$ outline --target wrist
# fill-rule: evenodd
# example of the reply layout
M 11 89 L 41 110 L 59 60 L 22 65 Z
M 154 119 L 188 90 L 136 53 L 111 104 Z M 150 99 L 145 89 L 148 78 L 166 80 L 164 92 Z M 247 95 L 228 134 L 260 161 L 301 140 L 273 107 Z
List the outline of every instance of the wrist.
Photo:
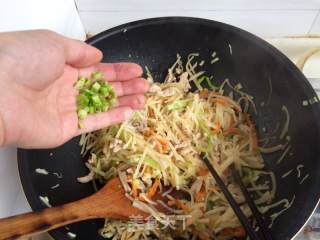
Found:
M 11 110 L 13 109 L 12 104 L 15 103 L 12 98 L 13 95 L 14 97 L 14 93 L 12 93 L 13 86 L 12 82 L 13 82 L 12 76 L 10 76 L 9 72 L 10 72 L 9 68 L 3 67 L 7 63 L 0 53 L 0 88 L 5 89 L 7 90 L 1 94 L 0 97 L 0 146 L 11 144 L 15 143 L 14 138 L 13 140 L 14 134 L 8 134 L 9 131 L 10 133 L 10 128 L 15 121 L 17 120 L 12 118 L 15 116 L 16 111 Z M 19 126 L 17 126 L 13 128 L 17 128 Z M 12 128 L 11 131 L 12 133 Z
M 5 129 L 3 120 L 1 114 L 0 116 L 0 146 L 2 146 L 6 144 L 5 141 Z
M 0 81 L 1 83 L 11 81 L 14 73 L 15 73 L 15 69 L 17 69 L 18 62 L 14 60 L 14 57 L 9 55 L 5 50 L 0 48 Z M 1 41 L 0 39 L 0 43 L 1 45 Z

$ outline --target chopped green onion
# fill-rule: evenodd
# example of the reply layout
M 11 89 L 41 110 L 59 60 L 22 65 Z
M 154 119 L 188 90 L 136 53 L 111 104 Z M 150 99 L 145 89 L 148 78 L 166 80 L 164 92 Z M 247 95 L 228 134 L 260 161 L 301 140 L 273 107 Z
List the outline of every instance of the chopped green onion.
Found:
M 203 88 L 201 85 L 201 80 L 200 83 L 198 79 L 195 79 L 194 82 L 197 88 L 197 89 L 201 91 Z
M 84 86 L 85 87 L 87 87 L 91 86 L 92 82 L 90 79 L 86 79 Z
M 82 94 L 81 94 L 77 96 L 77 105 L 83 107 L 84 107 L 88 105 L 90 100 L 89 99 L 86 95 Z
M 92 90 L 86 89 L 85 88 L 84 93 L 85 95 L 90 98 L 91 97 L 94 95 L 94 92 L 90 91 Z
M 95 108 L 93 106 L 89 106 L 89 112 L 88 110 L 89 114 L 91 114 L 95 113 Z
M 92 79 L 96 81 L 101 79 L 102 77 L 102 73 L 97 71 L 95 72 L 93 72 L 91 76 Z
M 97 92 L 98 92 L 101 86 L 98 82 L 95 82 L 92 86 L 91 90 Z
M 94 72 L 91 74 L 91 78 L 81 77 L 77 81 L 74 86 L 80 92 L 76 98 L 77 108 L 77 113 L 79 121 L 79 127 L 83 129 L 83 123 L 79 120 L 84 120 L 88 114 L 93 114 L 101 112 L 105 112 L 109 110 L 116 102 L 116 95 L 114 90 L 112 86 L 107 82 L 101 79 L 102 73 L 98 72 Z
M 206 228 L 206 226 L 202 223 L 198 223 L 200 222 L 195 221 L 194 225 L 196 230 L 202 232 L 200 231 L 204 231 Z
M 102 103 L 99 96 L 98 95 L 94 95 L 94 97 L 93 95 L 91 99 L 92 101 L 94 106 L 98 106 L 102 105 Z
M 86 111 L 83 109 L 82 109 L 78 111 L 78 115 L 79 119 L 83 120 L 84 119 L 87 117 L 87 111 Z
M 175 110 L 179 109 L 184 108 L 188 105 L 188 101 L 178 100 L 172 103 L 167 105 L 167 109 L 170 110 Z
M 117 165 L 117 161 L 115 160 L 111 160 L 110 162 L 110 166 L 113 167 Z
M 109 94 L 111 90 L 110 87 L 104 86 L 100 88 L 100 92 L 103 96 L 107 97 Z
M 146 164 L 155 169 L 160 169 L 160 166 L 158 162 L 148 156 L 147 155 L 144 159 L 145 164 Z
M 197 82 L 200 86 L 202 82 L 205 81 L 209 87 L 211 91 L 212 90 L 216 88 L 215 87 L 212 83 L 210 78 L 207 76 L 204 76 L 200 77 L 197 81 Z
M 86 78 L 84 77 L 80 77 L 78 81 L 76 82 L 75 87 L 76 89 L 80 89 L 84 87 L 82 86 L 84 86 L 86 82 Z
M 210 200 L 208 200 L 207 205 L 207 210 L 212 210 L 214 208 L 215 204 L 215 202 Z
M 108 108 L 109 110 L 109 106 L 107 105 L 102 105 L 100 108 L 101 112 L 103 112 L 107 111 Z

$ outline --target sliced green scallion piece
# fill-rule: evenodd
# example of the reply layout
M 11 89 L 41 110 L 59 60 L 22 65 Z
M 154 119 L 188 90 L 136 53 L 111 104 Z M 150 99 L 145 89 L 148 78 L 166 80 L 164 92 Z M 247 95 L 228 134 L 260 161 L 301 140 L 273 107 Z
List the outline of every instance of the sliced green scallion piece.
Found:
M 95 114 L 101 112 L 105 112 L 109 110 L 113 106 L 116 104 L 116 95 L 114 90 L 112 86 L 106 81 L 102 79 L 102 72 L 93 72 L 89 78 L 81 76 L 77 81 L 74 86 L 78 90 L 78 94 L 76 98 L 77 108 L 77 112 L 79 124 L 79 128 L 84 128 L 82 121 L 90 114 Z

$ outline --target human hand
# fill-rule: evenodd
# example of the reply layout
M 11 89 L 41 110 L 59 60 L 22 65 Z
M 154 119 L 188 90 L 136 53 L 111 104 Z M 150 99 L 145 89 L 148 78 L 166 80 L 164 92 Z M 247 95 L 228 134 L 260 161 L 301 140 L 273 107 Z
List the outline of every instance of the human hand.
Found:
M 16 144 L 20 147 L 29 148 L 55 147 L 84 132 L 92 131 L 124 121 L 130 117 L 134 109 L 143 108 L 145 100 L 143 95 L 149 88 L 147 81 L 141 78 L 142 70 L 137 64 L 129 63 L 119 63 L 113 64 L 99 63 L 103 54 L 95 48 L 79 41 L 69 39 L 50 31 L 44 30 L 36 31 L 29 31 L 6 33 L 0 33 L 0 86 L 2 90 L 0 96 L 0 144 Z M 118 97 L 118 105 L 107 112 L 88 116 L 83 122 L 85 129 L 78 129 L 78 120 L 76 110 L 76 98 L 77 92 L 73 86 L 79 76 L 88 76 L 93 71 L 101 71 L 104 79 L 110 82 L 114 87 Z

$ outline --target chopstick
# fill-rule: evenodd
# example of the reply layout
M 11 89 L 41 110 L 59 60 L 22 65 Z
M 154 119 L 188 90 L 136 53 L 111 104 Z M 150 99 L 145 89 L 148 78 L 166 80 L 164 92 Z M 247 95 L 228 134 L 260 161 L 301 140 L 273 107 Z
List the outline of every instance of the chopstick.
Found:
M 267 240 L 271 240 L 273 239 L 271 233 L 266 224 L 264 220 L 262 215 L 255 204 L 253 200 L 250 196 L 250 194 L 244 184 L 239 174 L 236 170 L 233 164 L 232 169 L 233 175 L 238 183 L 242 192 L 243 193 L 247 203 L 251 210 L 258 224 L 262 231 L 262 233 L 265 239 Z
M 207 156 L 203 156 L 202 158 L 210 172 L 216 181 L 225 196 L 244 227 L 246 229 L 247 233 L 251 239 L 259 239 L 255 231 L 237 203 L 218 174 L 208 160 Z M 232 172 L 235 179 L 238 183 L 243 194 L 258 224 L 262 231 L 263 239 L 267 240 L 271 240 L 273 239 L 272 235 L 265 222 L 262 215 L 255 204 L 244 184 L 239 174 L 235 168 L 232 164 Z
M 251 224 L 237 203 L 218 174 L 209 161 L 207 157 L 208 156 L 202 156 L 202 158 L 208 169 L 218 185 L 229 203 L 232 208 L 239 219 L 239 220 L 245 229 L 249 237 L 253 240 L 258 240 L 260 239 L 255 231 L 251 225 Z

